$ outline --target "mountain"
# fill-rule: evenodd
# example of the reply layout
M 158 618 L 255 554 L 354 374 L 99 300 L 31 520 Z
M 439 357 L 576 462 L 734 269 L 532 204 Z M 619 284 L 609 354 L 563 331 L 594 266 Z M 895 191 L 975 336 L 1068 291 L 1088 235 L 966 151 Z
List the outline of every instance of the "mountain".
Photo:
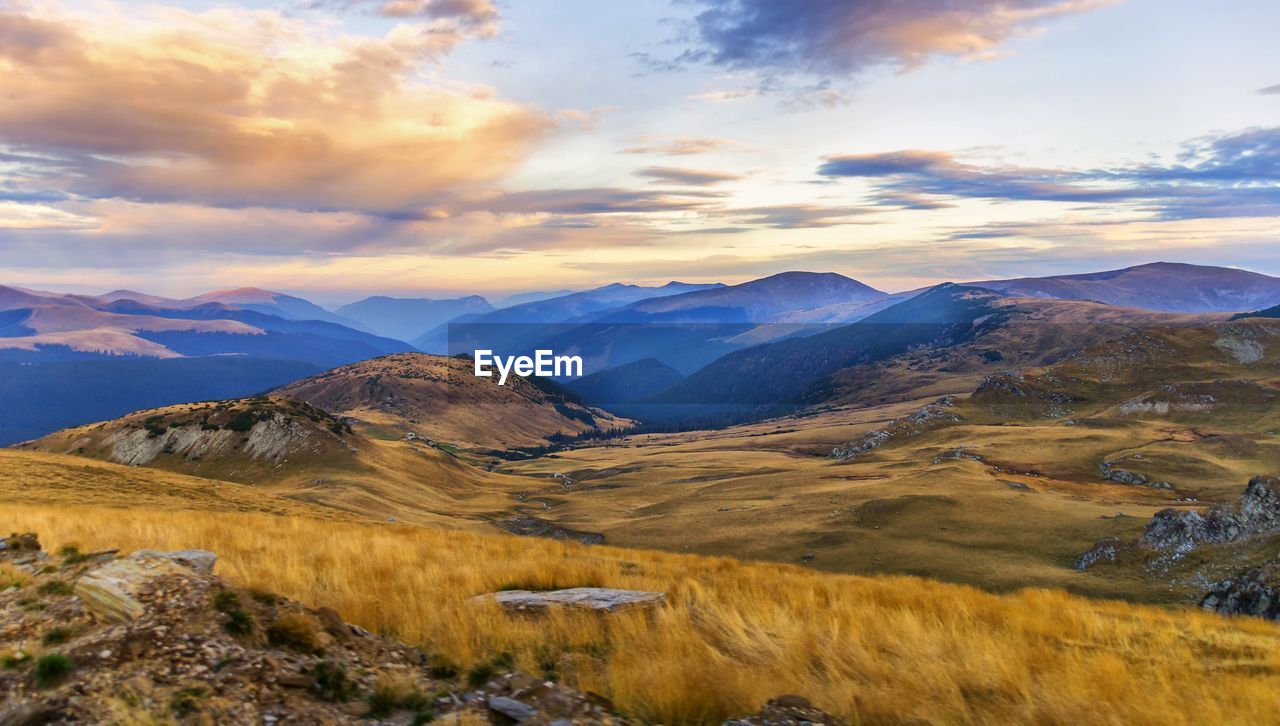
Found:
M 495 303 L 495 308 L 507 308 L 522 304 L 541 301 L 553 298 L 562 297 L 567 295 L 574 294 L 581 291 L 566 289 L 554 291 L 535 291 L 511 295 Z
M 788 272 L 732 286 L 721 285 L 669 295 L 652 297 L 619 306 L 584 312 L 560 324 L 535 325 L 528 322 L 493 323 L 505 310 L 454 327 L 454 352 L 479 347 L 526 352 L 540 348 L 583 357 L 585 371 L 595 372 L 652 357 L 681 372 L 691 373 L 730 351 L 782 338 L 817 332 L 823 328 L 802 323 L 772 324 L 777 318 L 828 305 L 853 302 L 872 303 L 887 295 L 855 280 L 833 273 Z
M 995 305 L 1003 296 L 993 291 L 947 283 L 852 324 L 821 333 L 747 348 L 725 355 L 673 387 L 641 404 L 641 408 L 619 407 L 619 411 L 651 421 L 715 421 L 771 415 L 819 402 L 829 393 L 829 376 L 844 368 L 878 362 L 911 350 L 946 347 L 974 338 L 999 325 L 1004 316 Z
M 334 515 L 344 512 L 381 521 L 391 518 L 410 524 L 458 524 L 481 521 L 512 501 L 511 493 L 528 483 L 471 467 L 449 452 L 418 439 L 365 436 L 346 421 L 299 400 L 277 395 L 168 406 L 138 411 L 113 419 L 59 431 L 0 454 L 0 466 L 18 464 L 38 482 L 42 474 L 63 483 L 46 485 L 48 489 L 67 491 L 69 478 L 96 502 L 175 499 L 177 508 L 200 509 L 235 495 L 235 508 L 243 511 L 250 502 L 238 485 L 252 485 L 264 507 L 283 511 L 322 508 Z M 119 491 L 120 476 L 109 469 L 112 464 L 168 472 L 185 477 L 178 481 L 161 481 L 160 491 L 148 491 L 146 484 L 134 484 L 131 491 Z M 189 484 L 193 477 L 204 477 L 204 492 Z M 87 480 L 109 484 L 97 491 Z M 138 476 L 144 483 L 153 477 Z
M 276 292 L 253 288 L 239 288 L 235 289 L 215 291 L 181 301 L 177 307 L 192 307 L 213 302 L 284 318 L 290 320 L 318 320 L 360 329 L 360 324 L 352 319 L 337 315 L 305 299 Z
M 57 360 L 34 363 L 0 362 L 0 447 L 37 437 L 62 428 L 114 418 L 135 410 L 178 403 L 227 398 L 254 394 L 317 372 L 320 368 L 307 362 L 223 356 L 195 358 L 153 359 L 130 357 L 100 358 L 84 360 Z
M 126 298 L 107 301 L 85 296 L 35 295 L 7 288 L 0 289 L 0 360 L 40 361 L 131 356 L 150 358 L 171 358 L 216 355 L 240 355 L 267 359 L 304 361 L 325 368 L 410 349 L 408 344 L 329 322 L 314 320 L 294 320 L 220 303 L 205 303 L 195 306 L 159 307 Z
M 479 349 L 495 350 L 507 355 L 527 353 L 539 348 L 548 348 L 562 352 L 546 339 L 575 325 L 591 322 L 594 315 L 644 300 L 724 287 L 718 283 L 705 285 L 683 283 L 674 281 L 660 287 L 647 287 L 617 283 L 587 291 L 501 309 L 482 315 L 456 319 L 412 341 L 418 349 L 453 354 L 470 354 Z M 641 355 L 607 364 L 626 362 L 647 356 Z
M 292 320 L 213 301 L 192 306 L 179 301 L 164 302 L 172 307 L 155 306 L 156 296 L 140 296 L 153 302 L 138 302 L 135 294 L 115 293 L 103 297 L 55 294 L 0 287 L 0 363 L 8 377 L 0 383 L 0 444 L 39 436 L 58 428 L 109 418 L 146 407 L 253 394 L 323 369 L 410 349 L 408 344 L 320 320 Z
M 356 321 L 375 334 L 405 341 L 412 341 L 438 326 L 463 315 L 475 315 L 490 312 L 496 309 L 485 298 L 473 295 L 454 299 L 398 298 L 374 296 L 337 308 L 335 314 Z
M 569 435 L 621 426 L 627 423 L 606 412 L 583 405 L 575 396 L 547 380 L 512 376 L 503 387 L 493 378 L 475 377 L 471 359 L 404 353 L 344 366 L 280 387 L 275 394 L 298 398 L 330 413 L 356 418 L 360 423 L 399 437 L 409 433 L 465 448 L 509 448 L 541 446 L 558 434 Z
M 679 371 L 655 358 L 647 358 L 604 370 L 567 382 L 565 386 L 585 401 L 597 405 L 606 407 L 617 404 L 638 402 L 661 392 L 682 381 L 684 377 Z
M 131 466 L 148 466 L 187 474 L 247 483 L 278 477 L 282 468 L 319 470 L 348 468 L 366 442 L 340 420 L 297 399 L 263 396 L 254 398 L 184 404 L 137 411 L 112 420 L 66 429 L 19 446 L 23 449 L 84 456 Z
M 1280 318 L 1280 304 L 1269 308 L 1252 312 L 1244 313 L 1239 314 L 1233 317 L 1233 320 L 1238 319 L 1242 319 L 1254 317 L 1259 318 Z
M 723 287 L 721 283 L 707 284 L 692 284 L 673 281 L 659 287 L 648 287 L 617 283 L 590 290 L 500 309 L 476 319 L 476 324 L 550 324 L 564 322 L 588 314 L 645 300 Z
M 763 400 L 784 391 L 794 394 L 807 393 L 809 385 L 837 370 L 854 364 L 880 360 L 913 348 L 952 345 L 994 327 L 1001 317 L 995 305 L 1002 295 L 989 290 L 946 283 L 852 324 L 819 334 L 751 348 L 732 354 L 690 377 L 682 385 L 685 395 L 693 393 L 697 399 L 705 396 L 727 402 Z
M 855 280 L 836 273 L 785 272 L 740 284 L 696 291 L 637 302 L 594 321 L 601 323 L 615 322 L 644 323 L 668 322 L 683 323 L 762 323 L 771 321 L 778 314 L 808 310 L 841 303 L 865 303 L 885 298 L 887 294 Z
M 1157 262 L 1116 270 L 1085 274 L 975 282 L 967 284 L 999 291 L 1010 296 L 1089 300 L 1122 306 L 1172 312 L 1234 312 L 1254 310 L 1280 304 L 1280 278 L 1229 268 L 1162 262 Z

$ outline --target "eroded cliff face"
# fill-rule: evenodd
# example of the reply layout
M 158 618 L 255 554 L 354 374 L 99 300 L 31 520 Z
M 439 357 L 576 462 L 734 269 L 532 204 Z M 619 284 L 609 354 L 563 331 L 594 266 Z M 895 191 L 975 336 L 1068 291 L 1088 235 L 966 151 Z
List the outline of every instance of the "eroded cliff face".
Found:
M 172 427 L 157 435 L 145 429 L 123 429 L 107 435 L 101 442 L 101 446 L 109 450 L 109 458 L 116 463 L 137 466 L 146 466 L 163 454 L 181 455 L 191 459 L 230 454 L 239 450 L 252 459 L 261 459 L 279 463 L 301 453 L 321 453 L 323 443 L 318 432 L 299 421 L 276 411 L 253 424 L 248 432 L 240 432 L 227 429 L 212 429 L 194 426 Z

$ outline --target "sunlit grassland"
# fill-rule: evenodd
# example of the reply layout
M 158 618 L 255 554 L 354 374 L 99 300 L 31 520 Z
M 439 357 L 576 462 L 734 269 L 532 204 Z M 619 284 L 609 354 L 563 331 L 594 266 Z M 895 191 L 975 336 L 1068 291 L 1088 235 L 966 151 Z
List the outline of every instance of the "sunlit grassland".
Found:
M 751 712 L 772 696 L 795 692 L 856 723 L 905 723 L 917 718 L 939 723 L 1132 724 L 1267 723 L 1280 711 L 1280 627 L 1264 621 L 1222 618 L 1189 609 L 1168 609 L 1089 600 L 1039 588 L 1002 596 L 916 578 L 831 575 L 788 566 L 443 530 L 228 512 L 130 510 L 6 503 L 0 528 L 39 531 L 48 546 L 206 548 L 220 553 L 219 573 L 244 586 L 268 589 L 317 605 L 334 606 L 350 621 L 411 642 L 468 666 L 509 651 L 528 673 L 551 672 L 574 686 L 607 695 L 630 717 L 661 722 L 708 722 Z M 664 608 L 603 616 L 577 612 L 514 616 L 472 597 L 503 588 L 552 588 L 595 585 L 665 591 L 670 598 Z

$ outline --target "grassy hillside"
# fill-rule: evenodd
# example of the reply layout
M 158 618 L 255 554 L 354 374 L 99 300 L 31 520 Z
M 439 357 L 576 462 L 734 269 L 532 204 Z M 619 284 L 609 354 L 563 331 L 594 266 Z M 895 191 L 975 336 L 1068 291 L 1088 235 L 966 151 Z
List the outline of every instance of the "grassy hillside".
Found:
M 571 394 L 545 382 L 512 376 L 505 386 L 499 386 L 494 378 L 475 377 L 471 360 L 413 353 L 383 357 L 339 368 L 284 386 L 276 392 L 302 399 L 330 413 L 351 416 L 382 429 L 370 431 L 370 435 L 402 436 L 408 432 L 460 447 L 508 448 L 540 446 L 557 433 L 567 435 L 622 426 L 625 422 L 601 410 L 587 408 Z
M 59 506 L 91 504 L 102 506 L 136 508 L 161 511 L 194 510 L 246 512 L 331 518 L 351 518 L 355 516 L 332 509 L 286 498 L 273 497 L 252 486 L 185 475 L 159 470 L 125 466 L 81 457 L 41 452 L 0 449 L 0 501 Z
M 513 494 L 529 486 L 526 480 L 482 471 L 419 439 L 373 440 L 354 431 L 344 422 L 295 398 L 265 397 L 176 406 L 138 412 L 119 419 L 61 431 L 21 447 L 24 451 L 63 454 L 62 463 L 93 460 L 185 475 L 189 481 L 201 476 L 210 488 L 231 482 L 254 486 L 264 498 L 306 503 L 378 519 L 392 518 L 411 523 L 483 528 L 513 506 Z M 79 484 L 91 496 L 98 496 L 98 483 L 92 478 Z
M 709 723 L 754 710 L 773 694 L 796 692 L 855 723 L 915 723 L 1137 724 L 1270 722 L 1280 707 L 1280 627 L 1273 623 L 1075 598 L 1060 592 L 1033 589 L 1006 596 L 911 578 L 834 576 L 783 566 L 424 529 L 216 512 L 176 512 L 6 504 L 5 528 L 40 531 L 51 546 L 209 548 L 222 554 L 218 570 L 239 584 L 276 591 L 311 604 L 334 606 L 350 621 L 414 642 L 467 668 L 511 652 L 520 668 L 607 695 L 630 717 L 666 723 Z M 670 603 L 654 612 L 634 611 L 607 616 L 565 612 L 536 617 L 506 614 L 471 597 L 508 587 L 550 587 L 602 585 L 667 591 Z

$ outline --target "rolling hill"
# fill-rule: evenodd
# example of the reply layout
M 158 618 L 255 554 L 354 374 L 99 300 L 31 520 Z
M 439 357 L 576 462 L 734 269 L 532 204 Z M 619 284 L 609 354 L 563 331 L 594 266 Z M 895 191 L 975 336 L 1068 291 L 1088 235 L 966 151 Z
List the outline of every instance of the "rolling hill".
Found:
M 1003 292 L 1011 296 L 1090 300 L 1128 307 L 1171 312 L 1235 312 L 1253 310 L 1280 304 L 1280 279 L 1239 269 L 1164 262 L 1157 262 L 1116 270 L 1084 274 L 974 282 L 969 284 Z
M 482 296 L 472 295 L 454 299 L 398 298 L 375 296 L 342 306 L 335 311 L 337 315 L 357 321 L 369 330 L 379 335 L 404 341 L 412 341 L 425 335 L 433 329 L 463 315 L 473 316 L 487 313 L 496 309 Z
M 383 357 L 334 369 L 281 387 L 275 393 L 296 397 L 333 414 L 352 417 L 371 427 L 371 434 L 401 437 L 409 433 L 458 447 L 504 449 L 545 445 L 549 438 L 561 434 L 567 436 L 624 425 L 626 421 L 604 411 L 583 406 L 574 395 L 547 381 L 514 376 L 502 387 L 492 378 L 476 378 L 471 360 L 409 353 Z
M 352 428 L 346 418 L 336 417 L 295 398 L 275 395 L 171 406 L 134 412 L 120 418 L 62 430 L 19 446 L 0 461 L 45 472 L 44 477 L 52 479 L 54 466 L 71 466 L 74 460 L 95 462 L 81 468 L 100 480 L 94 501 L 119 501 L 129 483 L 115 476 L 113 466 L 140 467 L 181 476 L 180 487 L 147 494 L 141 499 L 190 498 L 190 508 L 224 508 L 209 500 L 226 499 L 218 482 L 234 482 L 233 494 L 242 501 L 248 496 L 240 485 L 257 489 L 266 504 L 280 500 L 279 510 L 291 503 L 365 518 L 488 529 L 514 502 L 511 494 L 528 485 L 521 480 L 481 471 L 421 438 L 373 439 Z M 207 482 L 213 496 L 187 491 L 198 476 Z M 34 458 L 58 456 L 57 460 Z

